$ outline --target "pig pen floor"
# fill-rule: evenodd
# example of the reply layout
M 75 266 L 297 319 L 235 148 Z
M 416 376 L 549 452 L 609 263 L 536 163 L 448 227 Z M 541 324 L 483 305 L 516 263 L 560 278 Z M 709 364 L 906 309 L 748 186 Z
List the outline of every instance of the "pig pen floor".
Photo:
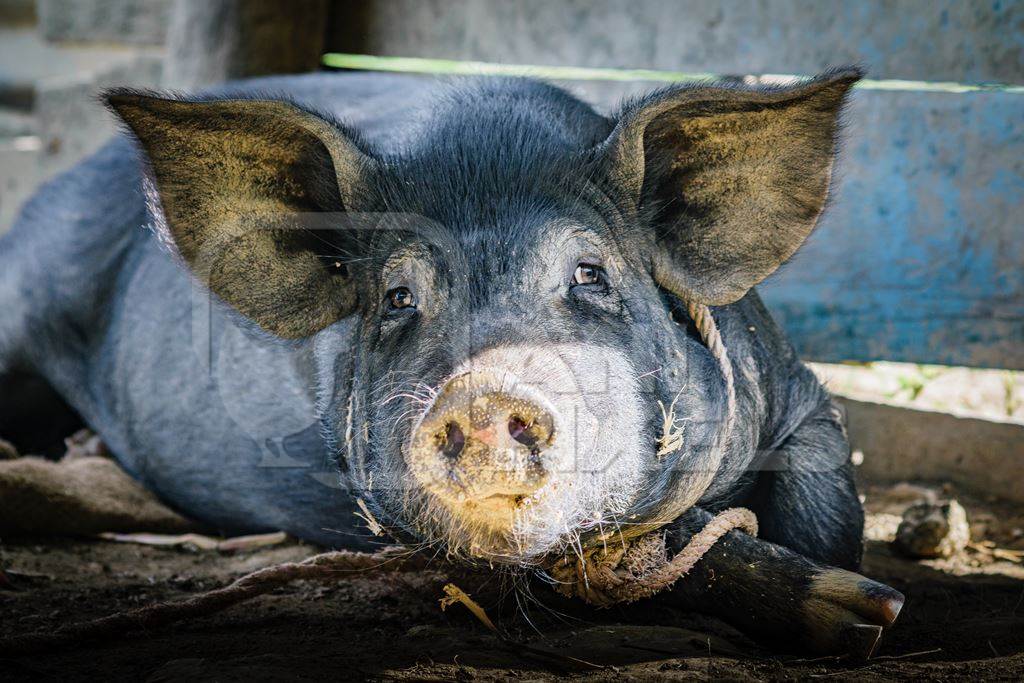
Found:
M 923 677 L 947 681 L 969 678 L 1024 679 L 1024 568 L 1018 562 L 976 553 L 945 561 L 914 562 L 893 556 L 884 540 L 868 541 L 864 573 L 906 592 L 906 608 L 870 663 L 854 663 L 818 658 L 774 655 L 761 649 L 721 622 L 649 603 L 602 611 L 558 601 L 558 616 L 533 604 L 525 606 L 534 631 L 510 597 L 502 609 L 500 585 L 464 586 L 518 638 L 604 667 L 590 670 L 518 653 L 503 645 L 458 604 L 442 613 L 437 601 L 450 577 L 443 568 L 411 574 L 359 574 L 333 585 L 296 583 L 220 614 L 117 640 L 28 656 L 0 659 L 0 680 L 96 679 L 165 681 L 215 679 L 224 681 L 276 679 L 499 680 L 512 677 L 543 681 L 567 676 L 600 680 L 703 679 L 795 679 L 825 677 L 879 681 Z M 235 554 L 81 540 L 36 539 L 2 544 L 0 562 L 13 586 L 0 589 L 0 637 L 46 629 L 161 600 L 177 599 L 224 584 L 243 573 L 275 563 L 303 559 L 318 549 L 295 542 Z M 986 536 L 1002 547 L 1023 547 L 1024 509 L 958 498 L 967 506 L 976 540 Z M 869 538 L 884 535 L 892 502 L 868 490 Z

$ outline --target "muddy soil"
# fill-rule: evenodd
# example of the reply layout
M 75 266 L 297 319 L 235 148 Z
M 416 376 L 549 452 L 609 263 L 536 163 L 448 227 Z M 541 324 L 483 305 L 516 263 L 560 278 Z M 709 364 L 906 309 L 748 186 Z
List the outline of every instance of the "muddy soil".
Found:
M 0 659 L 0 679 L 11 681 L 91 678 L 166 681 L 209 679 L 232 681 L 275 679 L 496 680 L 512 677 L 538 681 L 569 677 L 599 680 L 753 679 L 781 680 L 823 677 L 875 681 L 925 677 L 938 680 L 1024 679 L 1024 566 L 979 548 L 952 560 L 912 561 L 895 556 L 885 541 L 893 514 L 920 490 L 866 488 L 870 527 L 868 543 L 864 572 L 905 592 L 907 605 L 872 661 L 861 663 L 769 653 L 719 621 L 650 602 L 603 611 L 556 599 L 543 586 L 534 590 L 534 599 L 514 593 L 508 581 L 459 577 L 439 563 L 435 570 L 406 574 L 358 573 L 331 585 L 296 583 L 217 615 L 101 643 L 81 644 L 58 651 Z M 33 539 L 4 542 L 0 559 L 11 585 L 0 589 L 0 637 L 42 630 L 157 601 L 176 599 L 219 586 L 250 570 L 315 554 L 318 549 L 294 541 L 253 551 L 228 553 L 73 539 Z M 1024 508 L 960 496 L 971 517 L 975 540 L 990 540 L 1001 548 L 1024 548 Z M 590 663 L 542 657 L 502 643 L 459 605 L 441 611 L 438 601 L 448 580 L 465 587 L 518 640 Z

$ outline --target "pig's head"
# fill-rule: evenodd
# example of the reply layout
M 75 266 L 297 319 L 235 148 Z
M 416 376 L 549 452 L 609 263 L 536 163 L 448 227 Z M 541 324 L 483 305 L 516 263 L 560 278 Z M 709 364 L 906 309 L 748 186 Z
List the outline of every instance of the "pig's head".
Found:
M 788 88 L 673 87 L 632 102 L 608 119 L 554 88 L 526 81 L 491 82 L 449 93 L 420 125 L 401 154 L 378 150 L 332 119 L 283 102 L 251 100 L 187 102 L 117 91 L 108 98 L 146 152 L 151 204 L 161 232 L 216 295 L 267 332 L 290 340 L 312 337 L 318 364 L 321 421 L 347 477 L 379 521 L 399 534 L 465 556 L 517 563 L 669 521 L 702 497 L 720 467 L 726 440 L 726 391 L 721 369 L 688 318 L 680 301 L 720 306 L 734 302 L 791 256 L 813 228 L 826 200 L 842 101 L 859 74 L 847 69 Z

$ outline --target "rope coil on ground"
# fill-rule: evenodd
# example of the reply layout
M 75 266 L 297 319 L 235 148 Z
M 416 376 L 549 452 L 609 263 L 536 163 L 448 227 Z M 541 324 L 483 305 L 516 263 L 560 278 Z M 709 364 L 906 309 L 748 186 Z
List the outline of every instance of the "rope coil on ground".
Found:
M 693 535 L 685 547 L 670 560 L 667 556 L 664 533 L 651 532 L 633 541 L 607 548 L 596 548 L 585 553 L 582 558 L 562 558 L 548 571 L 556 581 L 556 591 L 568 597 L 579 597 L 589 604 L 600 607 L 608 607 L 620 603 L 628 603 L 651 597 L 670 586 L 688 573 L 722 536 L 734 529 L 740 529 L 755 537 L 758 531 L 757 518 L 751 510 L 737 507 L 720 512 L 699 532 Z

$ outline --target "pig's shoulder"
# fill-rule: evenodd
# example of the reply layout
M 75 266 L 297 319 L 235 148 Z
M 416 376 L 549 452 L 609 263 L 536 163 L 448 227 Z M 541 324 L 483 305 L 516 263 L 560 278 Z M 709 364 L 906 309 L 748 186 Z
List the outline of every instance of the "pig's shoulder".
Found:
M 756 291 L 752 289 L 738 302 L 720 309 L 716 315 L 732 362 L 743 369 L 736 373 L 738 382 L 746 384 L 743 388 L 755 406 L 762 423 L 761 436 L 762 445 L 778 444 L 791 434 L 809 416 L 821 409 L 830 400 L 827 392 L 813 373 L 802 361 L 782 329 L 775 321 Z

